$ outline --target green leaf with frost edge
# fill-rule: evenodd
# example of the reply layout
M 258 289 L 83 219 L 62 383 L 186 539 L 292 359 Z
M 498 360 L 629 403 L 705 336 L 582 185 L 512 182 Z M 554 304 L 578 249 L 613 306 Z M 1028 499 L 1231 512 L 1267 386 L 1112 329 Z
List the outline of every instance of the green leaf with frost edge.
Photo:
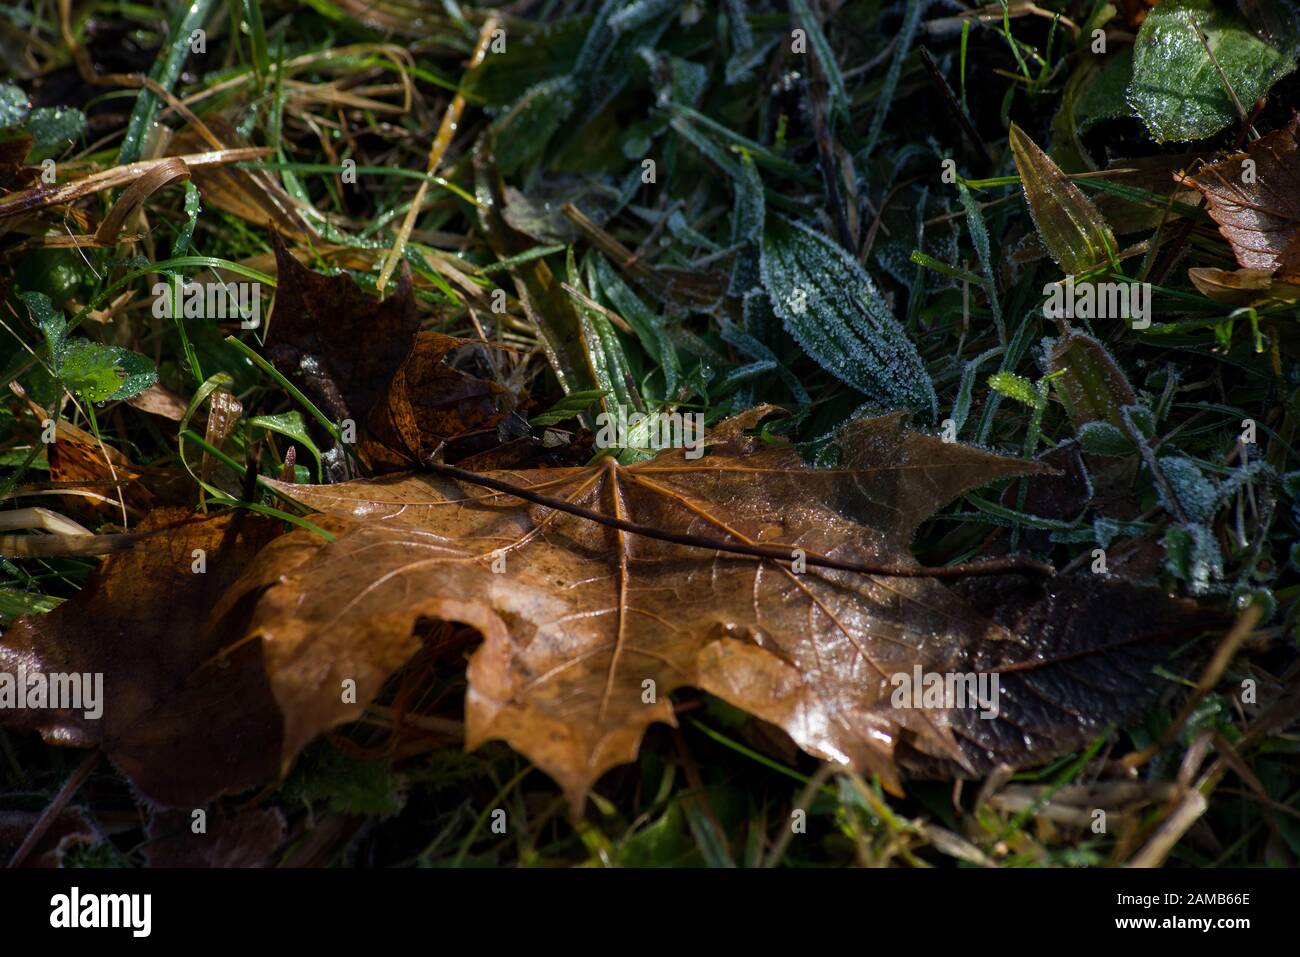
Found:
M 933 383 L 917 351 L 864 268 L 839 245 L 808 228 L 787 219 L 769 216 L 763 238 L 760 268 L 763 284 L 776 313 L 806 352 L 831 374 L 887 407 L 927 411 L 937 418 L 937 399 Z

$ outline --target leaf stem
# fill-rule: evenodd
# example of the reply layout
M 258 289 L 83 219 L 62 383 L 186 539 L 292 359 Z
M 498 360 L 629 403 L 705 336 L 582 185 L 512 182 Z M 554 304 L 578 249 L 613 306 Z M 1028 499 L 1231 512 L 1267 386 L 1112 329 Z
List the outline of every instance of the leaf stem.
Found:
M 431 460 L 424 463 L 425 467 L 444 476 L 483 487 L 634 534 L 682 545 L 789 562 L 801 557 L 805 564 L 865 574 L 907 578 L 936 577 L 942 578 L 1000 574 L 1011 572 L 1027 572 L 1048 576 L 1055 575 L 1055 569 L 1049 564 L 1021 556 L 1008 556 L 1003 558 L 941 566 L 895 563 L 869 563 L 846 561 L 809 553 L 797 556 L 793 546 L 767 545 L 721 541 L 703 536 L 666 531 L 615 517 L 494 478 Z

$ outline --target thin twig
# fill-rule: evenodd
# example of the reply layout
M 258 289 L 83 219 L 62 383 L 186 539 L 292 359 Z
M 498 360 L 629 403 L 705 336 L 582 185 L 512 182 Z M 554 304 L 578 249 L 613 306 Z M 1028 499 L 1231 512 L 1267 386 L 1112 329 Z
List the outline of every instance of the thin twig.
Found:
M 7 868 L 16 868 L 20 866 L 50 829 L 69 802 L 97 765 L 102 755 L 101 749 L 95 748 L 76 768 L 45 809 L 22 843 L 9 860 Z
M 933 83 L 940 93 L 949 110 L 957 120 L 960 127 L 967 137 L 981 152 L 990 170 L 996 165 L 992 152 L 957 99 L 930 52 L 924 45 L 918 45 L 918 54 Z
M 932 577 L 957 577 L 1025 572 L 1048 576 L 1055 575 L 1055 570 L 1050 564 L 1019 556 L 941 566 L 893 563 L 869 563 L 846 561 L 805 552 L 797 557 L 794 546 L 726 542 L 697 535 L 666 531 L 614 517 L 500 480 L 428 459 L 424 466 L 438 474 L 499 492 L 633 534 L 686 546 L 789 562 L 801 556 L 805 564 L 865 574 L 909 578 Z
M 1154 744 L 1125 756 L 1119 763 L 1124 769 L 1134 769 L 1147 763 L 1161 751 L 1176 741 L 1206 694 L 1216 686 L 1233 657 L 1259 621 L 1261 613 L 1259 605 L 1252 605 L 1243 612 L 1220 644 L 1211 660 L 1206 666 L 1193 692 L 1185 703 L 1177 716 L 1167 727 L 1164 733 Z

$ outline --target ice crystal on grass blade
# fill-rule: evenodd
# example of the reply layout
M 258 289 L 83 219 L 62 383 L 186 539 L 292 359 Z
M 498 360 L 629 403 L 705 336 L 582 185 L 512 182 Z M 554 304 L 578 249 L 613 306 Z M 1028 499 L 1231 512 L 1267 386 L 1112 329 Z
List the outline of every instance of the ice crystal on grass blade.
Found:
M 762 247 L 761 270 L 763 283 L 777 315 L 808 354 L 825 369 L 885 407 L 924 410 L 937 415 L 937 400 L 934 387 L 917 351 L 864 269 L 838 245 L 808 228 L 784 219 L 768 216 Z

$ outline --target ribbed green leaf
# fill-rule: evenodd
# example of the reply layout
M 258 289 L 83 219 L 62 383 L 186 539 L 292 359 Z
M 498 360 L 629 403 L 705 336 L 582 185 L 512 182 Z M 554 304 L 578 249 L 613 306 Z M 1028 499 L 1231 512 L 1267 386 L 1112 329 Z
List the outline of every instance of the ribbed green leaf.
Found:
M 763 284 L 778 316 L 807 353 L 832 374 L 886 407 L 925 410 L 937 415 L 937 401 L 933 384 L 918 353 L 862 266 L 841 247 L 808 228 L 785 219 L 768 216 L 762 247 L 761 268 Z

